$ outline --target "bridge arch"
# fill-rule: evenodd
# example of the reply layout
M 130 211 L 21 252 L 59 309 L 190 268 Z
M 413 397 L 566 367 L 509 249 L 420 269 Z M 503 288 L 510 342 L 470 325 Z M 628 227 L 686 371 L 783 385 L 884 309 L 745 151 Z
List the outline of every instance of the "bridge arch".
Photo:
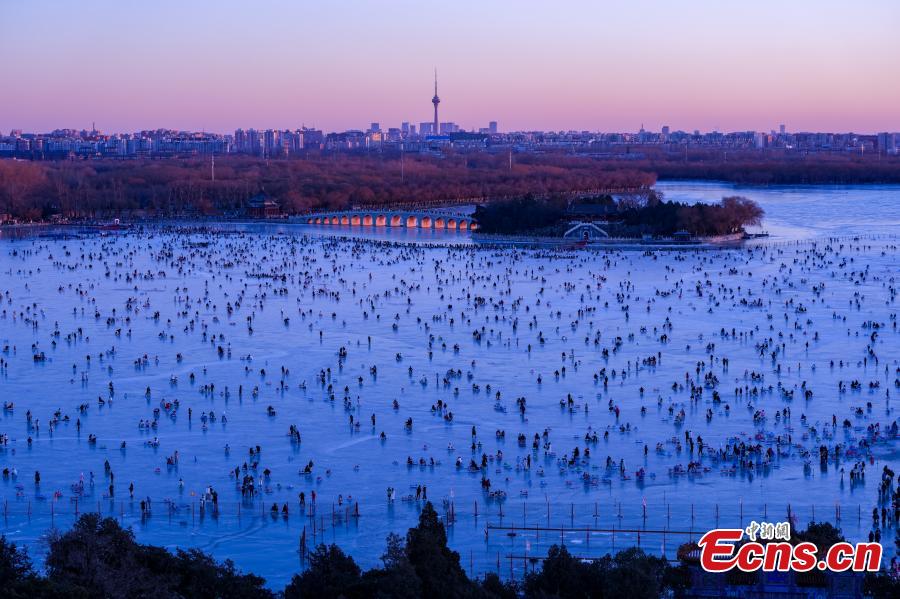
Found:
M 401 211 L 395 212 L 348 212 L 312 214 L 302 218 L 301 222 L 312 225 L 335 225 L 377 227 L 398 227 L 461 231 L 473 231 L 478 229 L 478 223 L 469 216 L 426 211 L 408 212 Z

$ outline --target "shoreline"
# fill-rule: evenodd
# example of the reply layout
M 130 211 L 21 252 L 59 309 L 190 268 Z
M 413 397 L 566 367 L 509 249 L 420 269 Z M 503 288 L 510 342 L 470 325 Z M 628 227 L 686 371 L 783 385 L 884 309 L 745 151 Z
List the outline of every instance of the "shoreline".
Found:
M 612 237 L 587 241 L 570 239 L 559 237 L 519 235 L 495 235 L 484 233 L 476 233 L 471 236 L 474 243 L 519 245 L 547 247 L 560 247 L 570 249 L 598 249 L 602 248 L 621 249 L 707 249 L 738 248 L 743 246 L 745 241 L 755 239 L 746 237 L 744 233 L 710 237 L 698 237 L 687 240 L 678 240 L 671 238 L 657 238 L 649 239 L 618 237 Z

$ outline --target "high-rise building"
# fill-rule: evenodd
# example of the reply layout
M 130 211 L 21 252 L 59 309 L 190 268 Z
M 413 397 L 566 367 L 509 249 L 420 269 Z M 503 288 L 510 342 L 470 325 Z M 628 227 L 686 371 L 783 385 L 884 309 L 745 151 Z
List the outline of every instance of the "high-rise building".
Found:
M 254 154 L 262 154 L 263 148 L 260 142 L 260 132 L 252 128 L 247 131 L 247 137 L 248 149 L 249 153 Z
M 785 135 L 786 131 L 786 127 L 785 124 L 780 124 L 779 129 L 779 131 L 781 135 Z
M 491 121 L 490 120 L 488 129 L 491 134 L 497 134 L 498 132 L 498 125 L 497 121 Z
M 304 133 L 300 130 L 292 131 L 286 130 L 281 133 L 282 146 L 285 154 L 296 153 L 304 149 Z
M 276 154 L 276 146 L 278 139 L 278 132 L 271 129 L 267 129 L 264 134 L 264 147 L 266 155 L 270 156 Z
M 754 144 L 757 149 L 762 149 L 766 147 L 767 137 L 765 133 L 761 132 L 754 132 Z
M 434 124 L 430 122 L 421 122 L 419 127 L 420 135 L 425 136 L 435 134 L 437 134 L 433 128 Z
M 304 148 L 321 148 L 325 141 L 324 133 L 320 130 L 308 128 L 302 128 L 303 138 L 303 142 Z
M 432 130 L 435 135 L 439 130 L 438 107 L 440 100 L 438 95 L 437 86 L 437 79 L 436 70 L 435 68 L 434 91 L 434 95 L 432 101 L 434 108 L 434 114 Z
M 404 135 L 409 135 L 410 131 L 410 123 L 408 122 L 402 122 L 401 127 L 401 133 Z
M 370 126 L 370 131 L 373 132 L 379 132 L 380 130 L 380 124 L 377 122 L 372 122 Z
M 896 134 L 887 132 L 878 133 L 877 139 L 878 145 L 878 151 L 883 154 L 891 154 L 896 153 L 897 149 L 896 138 Z

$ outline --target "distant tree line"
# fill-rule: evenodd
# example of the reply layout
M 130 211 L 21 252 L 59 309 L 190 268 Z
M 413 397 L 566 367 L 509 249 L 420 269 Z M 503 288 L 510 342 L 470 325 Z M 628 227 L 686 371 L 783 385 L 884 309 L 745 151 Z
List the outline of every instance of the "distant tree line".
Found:
M 838 153 L 810 153 L 793 150 L 748 150 L 713 148 L 658 148 L 642 146 L 611 154 L 601 159 L 608 165 L 654 173 L 661 180 L 688 179 L 726 181 L 741 184 L 774 185 L 801 184 L 855 184 L 900 183 L 900 156 L 885 156 L 850 152 Z
M 367 599 L 373 597 L 387 599 L 445 598 L 474 599 L 566 599 L 570 598 L 651 599 L 667 596 L 679 597 L 689 590 L 692 581 L 689 565 L 671 565 L 666 559 L 651 556 L 636 547 L 589 561 L 572 555 L 565 546 L 552 546 L 538 568 L 527 574 L 522 582 L 503 581 L 494 572 L 472 580 L 460 564 L 460 555 L 447 546 L 446 529 L 430 502 L 424 505 L 417 526 L 409 529 L 405 539 L 391 533 L 379 567 L 364 571 L 336 545 L 320 545 L 307 557 L 307 568 L 278 593 L 266 588 L 264 578 L 238 571 L 231 561 L 219 562 L 200 550 L 170 552 L 163 548 L 137 543 L 132 532 L 122 528 L 115 519 L 84 513 L 67 533 L 50 532 L 44 575 L 35 570 L 27 553 L 0 535 L 0 594 L 8 599 L 90 598 L 239 599 L 251 598 L 318 599 Z M 828 524 L 814 523 L 795 535 L 797 541 L 812 541 L 822 553 L 843 538 L 839 530 Z M 898 596 L 900 582 L 882 573 L 865 577 L 866 594 L 877 599 Z
M 595 192 L 648 189 L 659 179 L 690 179 L 719 180 L 745 184 L 900 183 L 900 157 L 774 151 L 770 152 L 695 148 L 690 149 L 616 146 L 609 152 L 579 155 L 558 151 L 509 155 L 486 152 L 452 153 L 436 156 L 395 152 L 341 153 L 308 152 L 302 158 L 274 159 L 234 155 L 217 157 L 214 181 L 209 157 L 124 160 L 107 159 L 39 162 L 0 160 L 0 213 L 27 220 L 47 219 L 52 215 L 93 218 L 138 213 L 150 216 L 217 215 L 238 213 L 249 198 L 263 191 L 277 200 L 286 214 L 361 206 L 369 207 L 424 206 L 470 199 L 511 199 L 532 195 L 545 198 Z
M 489 154 L 425 156 L 330 154 L 310 154 L 304 159 L 267 160 L 241 156 L 219 157 L 215 164 L 215 181 L 210 159 L 112 160 L 37 162 L 0 160 L 0 212 L 21 219 L 45 219 L 56 214 L 69 218 L 111 216 L 140 211 L 149 216 L 206 215 L 236 213 L 244 208 L 246 200 L 261 192 L 273 197 L 287 215 L 322 209 L 342 209 L 357 206 L 419 206 L 466 199 L 517 197 L 530 193 L 545 195 L 612 189 L 648 188 L 656 181 L 652 173 L 602 164 L 590 159 L 559 155 L 532 157 L 510 164 L 508 157 Z

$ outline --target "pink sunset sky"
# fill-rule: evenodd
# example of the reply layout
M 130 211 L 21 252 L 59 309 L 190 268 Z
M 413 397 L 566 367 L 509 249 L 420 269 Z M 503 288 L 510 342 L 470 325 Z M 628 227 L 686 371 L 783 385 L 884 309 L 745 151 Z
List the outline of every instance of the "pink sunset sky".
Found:
M 126 131 L 161 127 L 226 132 L 239 128 L 294 128 L 303 125 L 332 130 L 366 127 L 375 120 L 385 127 L 431 120 L 432 70 L 438 68 L 442 119 L 469 129 L 499 120 L 501 130 L 564 129 L 611 131 L 657 130 L 664 125 L 683 130 L 770 130 L 785 122 L 790 131 L 900 131 L 900 1 L 760 0 L 741 2 L 721 0 L 503 1 L 275 1 L 185 0 L 123 1 L 1 0 L 0 5 L 0 85 L 0 130 L 45 131 L 63 127 Z

